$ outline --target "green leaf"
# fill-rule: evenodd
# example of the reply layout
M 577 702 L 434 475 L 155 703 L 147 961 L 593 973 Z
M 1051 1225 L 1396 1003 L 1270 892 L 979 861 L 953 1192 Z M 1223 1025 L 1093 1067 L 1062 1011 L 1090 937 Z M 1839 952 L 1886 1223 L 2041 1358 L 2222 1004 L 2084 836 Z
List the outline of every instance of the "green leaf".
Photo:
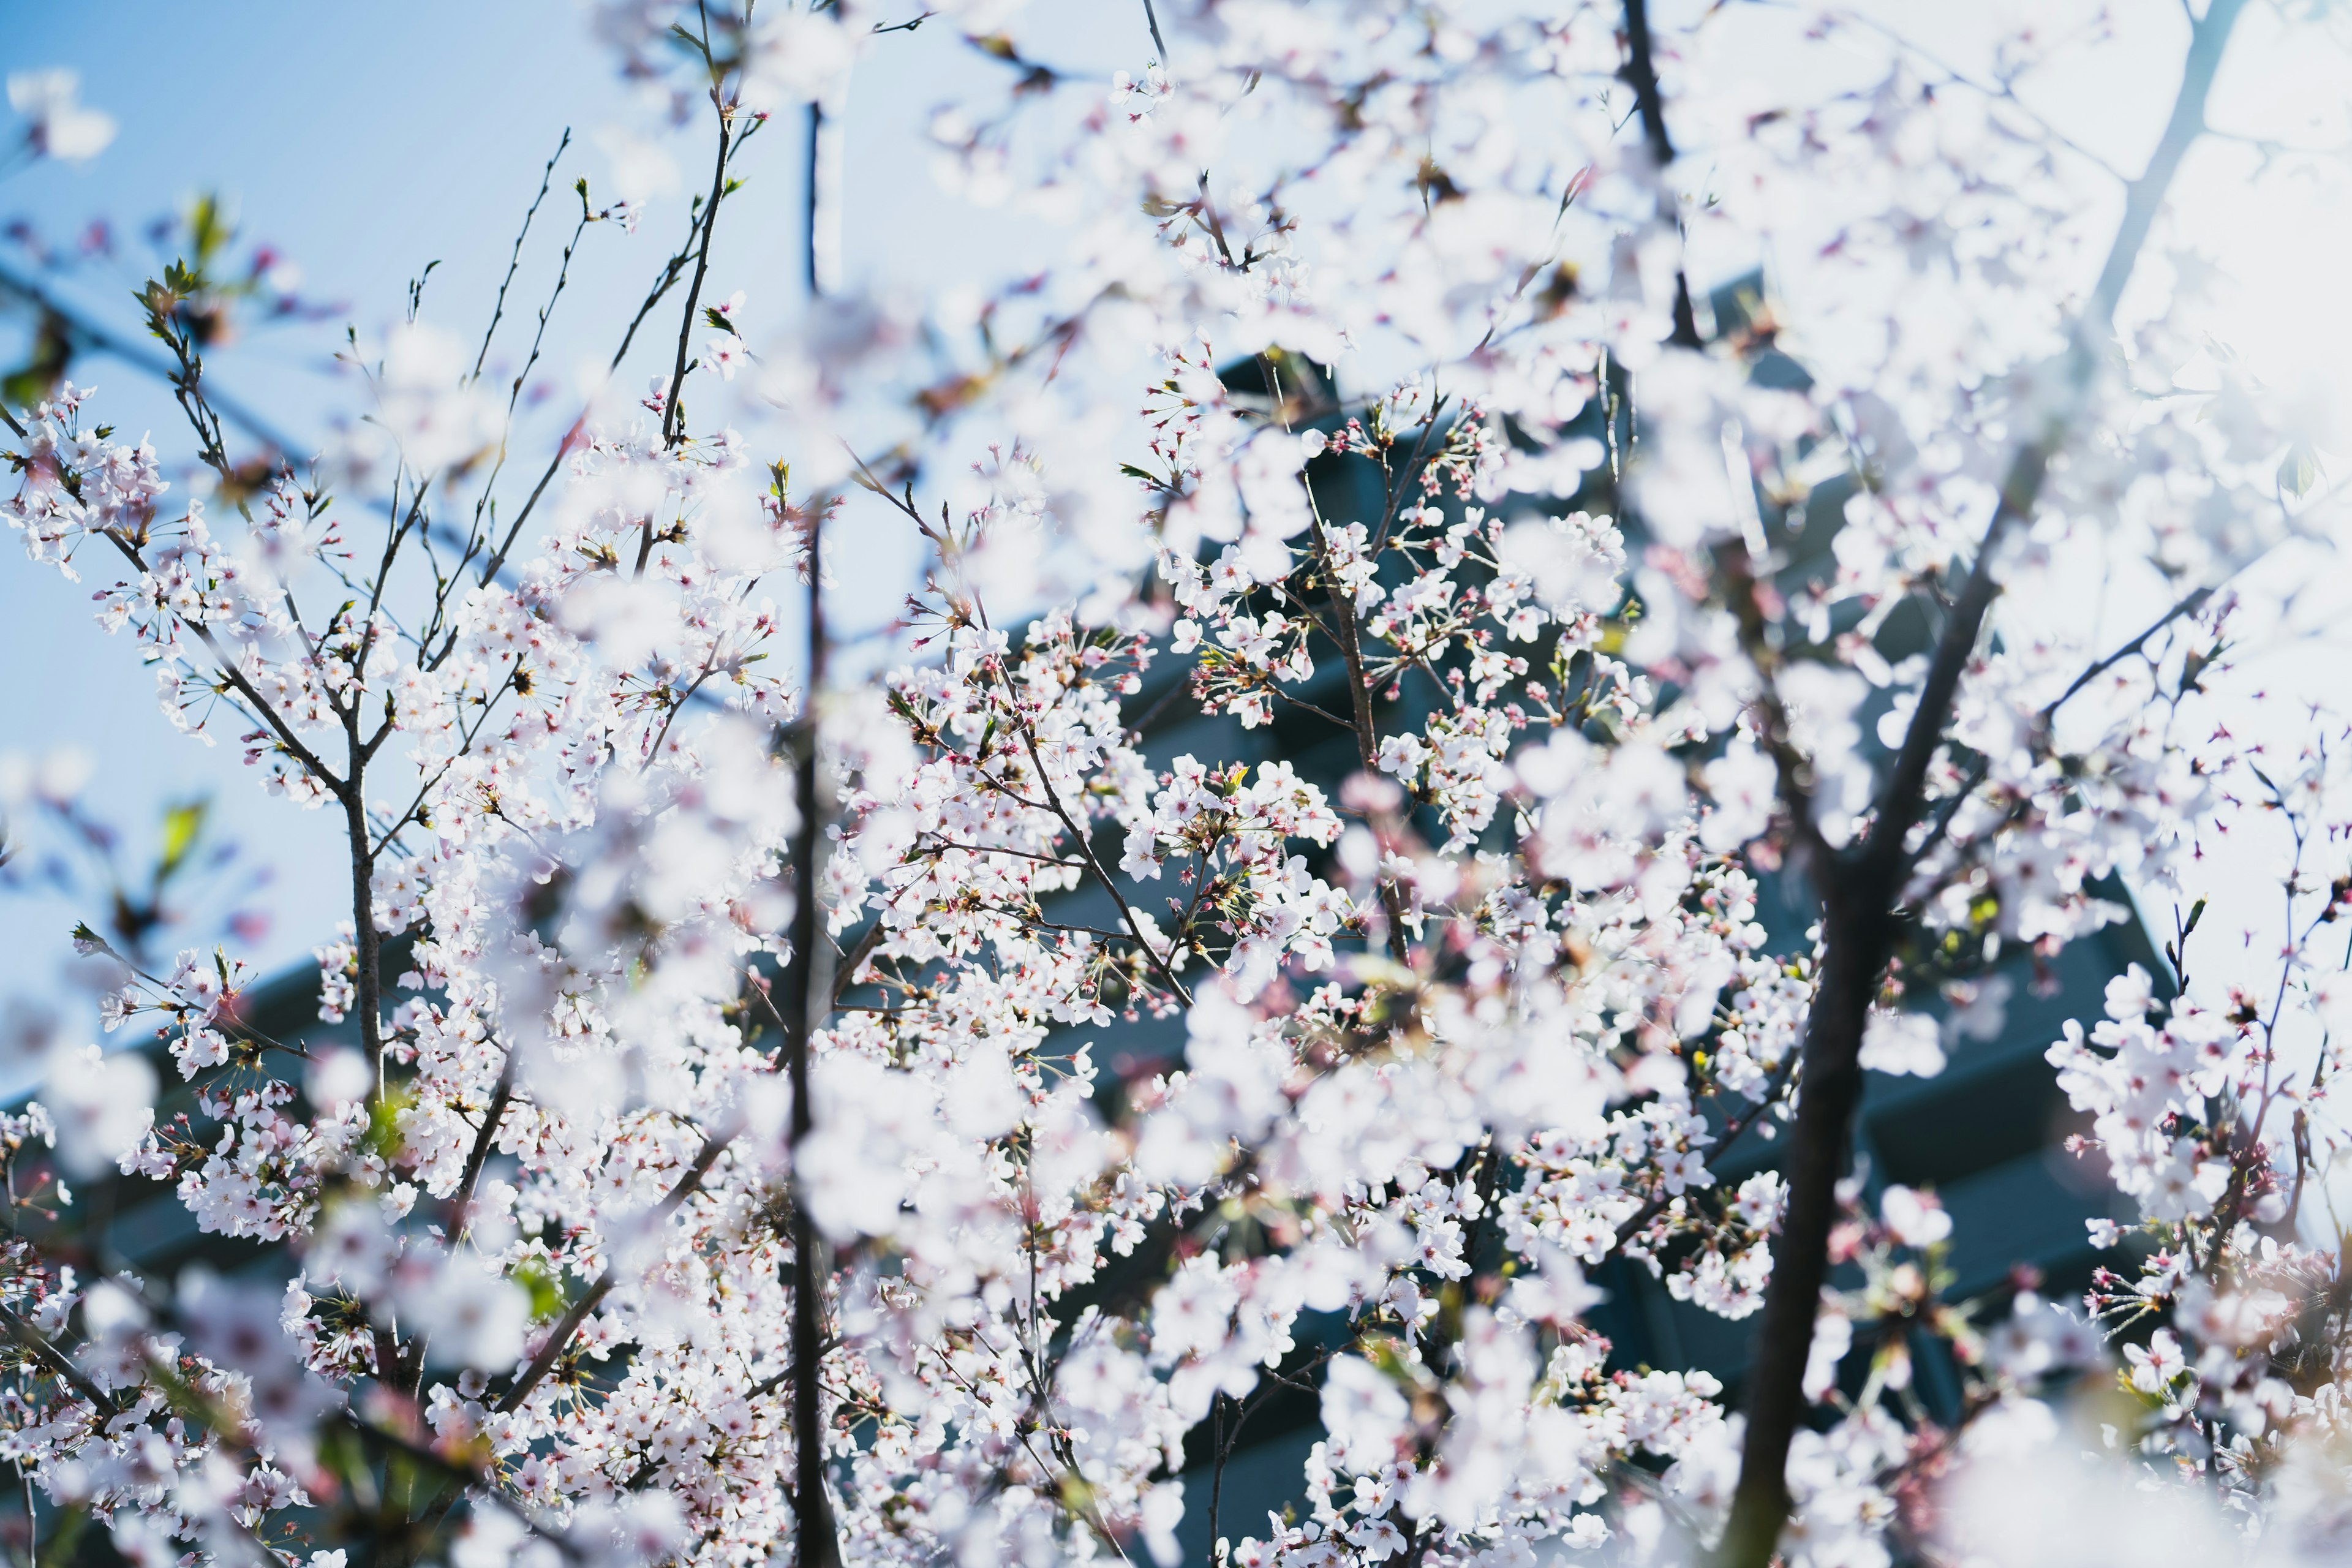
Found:
M 73 353 L 69 324 L 55 313 L 44 311 L 35 332 L 31 351 L 25 364 L 0 379 L 0 395 L 14 405 L 29 407 L 47 396 L 57 386 L 71 361 Z
M 2299 442 L 2292 446 L 2280 464 L 2277 473 L 2277 482 L 2283 491 L 2298 499 L 2305 495 L 2318 480 L 2321 471 L 2315 451 L 2308 443 Z
M 399 1088 L 389 1088 L 370 1108 L 370 1126 L 362 1144 L 365 1150 L 381 1157 L 389 1164 L 397 1162 L 404 1149 L 404 1138 L 397 1120 L 411 1098 Z
M 52 1512 L 47 1539 L 40 1542 L 39 1551 L 54 1562 L 71 1562 L 76 1560 L 75 1548 L 89 1521 L 89 1510 L 86 1505 L 75 1504 Z
M 184 864 L 200 837 L 208 809 L 208 801 L 202 799 L 170 805 L 165 812 L 163 844 L 157 872 L 158 882 L 173 876 Z
M 208 192 L 198 196 L 191 206 L 187 219 L 191 241 L 199 272 L 229 243 L 235 234 L 235 226 L 217 195 Z
M 531 1316 L 536 1320 L 552 1319 L 560 1314 L 567 1304 L 553 1275 L 541 1260 L 533 1258 L 518 1267 L 509 1277 L 513 1282 L 523 1289 L 530 1298 Z

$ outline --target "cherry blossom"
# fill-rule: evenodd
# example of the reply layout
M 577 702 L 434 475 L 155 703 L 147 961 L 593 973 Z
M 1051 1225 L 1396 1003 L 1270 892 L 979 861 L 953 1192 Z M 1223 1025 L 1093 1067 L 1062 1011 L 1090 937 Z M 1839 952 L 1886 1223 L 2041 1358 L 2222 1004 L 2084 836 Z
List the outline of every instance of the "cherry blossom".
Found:
M 2294 760 L 2242 735 L 2221 695 L 2265 616 L 2265 563 L 2326 559 L 2341 523 L 2256 387 L 2193 380 L 2199 298 L 2164 205 L 2242 6 L 2217 0 L 2192 22 L 2171 132 L 2123 188 L 2018 98 L 1842 9 L 1655 23 L 1643 5 L 1436 7 L 1157 0 L 1111 86 L 1061 66 L 1051 26 L 999 0 L 927 12 L 996 74 L 923 122 L 950 188 L 1068 231 L 1044 272 L 923 296 L 837 286 L 820 261 L 824 157 L 812 157 L 808 308 L 755 313 L 711 260 L 719 214 L 768 195 L 746 143 L 789 107 L 822 153 L 859 61 L 916 24 L 858 5 L 744 9 L 629 0 L 591 22 L 645 100 L 711 138 L 716 172 L 611 367 L 625 383 L 536 454 L 478 351 L 424 309 L 345 353 L 361 408 L 315 464 L 239 461 L 208 389 L 184 261 L 141 296 L 189 426 L 132 442 L 71 382 L 9 416 L 10 523 L 154 672 L 164 721 L 205 744 L 231 738 L 269 791 L 341 826 L 349 923 L 317 934 L 320 1034 L 268 1038 L 249 1015 L 255 976 L 226 945 L 155 962 L 112 947 L 107 1028 L 154 1033 L 158 1053 L 57 1050 L 37 1103 L 0 1123 L 6 1158 L 167 1182 L 202 1232 L 266 1243 L 278 1278 L 91 1276 L 20 1237 L 0 1250 L 9 1451 L 47 1500 L 102 1517 L 123 1552 L 337 1566 L 353 1547 L 477 1563 L 1177 1562 L 1180 1521 L 1210 1519 L 1218 1565 L 1505 1568 L 1568 1549 L 1872 1568 L 1931 1546 L 1953 1471 L 2057 1443 L 2065 1392 L 2119 1376 L 2134 1403 L 2108 1425 L 2151 1485 L 2220 1493 L 2246 1531 L 2325 1535 L 2341 1474 L 2342 1255 L 2313 1228 L 2342 1136 L 2328 1104 L 2344 1013 L 2345 737 L 2321 722 Z M 2072 940 L 2165 908 L 2214 842 L 2263 822 L 2292 840 L 2274 984 L 2217 997 L 2191 973 L 2198 905 L 2048 1055 L 2119 1205 L 2088 1237 L 2116 1250 L 2078 1314 L 2028 1279 L 1951 1300 L 1961 1206 L 1848 1159 L 1864 1072 L 1930 1079 L 1995 1037 Z M 1321 1413 L 1288 1516 L 1228 1521 L 1187 1442 L 1242 1426 L 1279 1389 Z M 1636 1279 L 1754 1337 L 1741 1403 L 1706 1370 L 1635 1365 L 1593 1325 L 1607 1278 Z M 886 630 L 845 632 L 860 542 L 887 530 L 921 561 Z M 1757 99 L 1731 68 L 1756 28 L 1812 68 Z M 2049 615 L 2093 573 L 2139 618 Z M 643 247 L 639 202 L 595 208 L 576 220 Z M 1930 1356 L 1958 1389 L 1940 1422 L 1914 1388 Z M 2058 57 L 2040 30 L 2002 40 L 2012 73 Z

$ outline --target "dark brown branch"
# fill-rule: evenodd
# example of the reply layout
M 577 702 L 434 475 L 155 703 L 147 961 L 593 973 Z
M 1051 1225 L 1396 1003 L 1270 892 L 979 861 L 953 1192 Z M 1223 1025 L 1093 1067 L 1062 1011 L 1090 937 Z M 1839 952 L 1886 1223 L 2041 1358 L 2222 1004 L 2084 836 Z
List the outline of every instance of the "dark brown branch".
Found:
M 842 1555 L 825 1485 L 822 1396 L 824 1259 L 821 1242 L 806 1202 L 798 1160 L 814 1130 L 810 1074 L 811 1037 L 824 1017 L 816 998 L 833 1001 L 832 986 L 815 974 L 820 946 L 825 943 L 817 905 L 821 879 L 818 862 L 824 842 L 819 700 L 825 672 L 826 636 L 822 591 L 823 508 L 810 512 L 808 662 L 797 739 L 794 784 L 799 819 L 792 857 L 794 899 L 790 931 L 791 954 L 782 977 L 782 1017 L 791 1099 L 793 1290 L 791 1419 L 794 1448 L 793 1512 L 798 1568 L 839 1568 Z
M 677 348 L 675 363 L 663 412 L 665 445 L 675 445 L 684 434 L 679 401 L 696 313 L 707 271 L 717 215 L 727 188 L 726 173 L 730 150 L 730 114 L 713 90 L 713 99 L 719 109 L 717 148 L 712 188 L 703 214 L 694 276 L 690 281 Z
M 1342 723 L 1357 736 L 1360 766 L 1368 776 L 1377 776 L 1381 739 L 1371 702 L 1354 602 L 1340 583 L 1311 480 L 1301 478 L 1309 503 L 1311 535 L 1318 564 L 1323 574 L 1333 626 L 1326 630 L 1339 647 L 1349 689 L 1351 719 Z M 1391 958 L 1407 963 L 1409 948 L 1402 893 L 1392 878 L 1381 877 L 1377 883 L 1389 926 L 1388 943 Z M 1390 485 L 1382 517 L 1368 553 L 1376 558 L 1386 545 L 1404 486 Z M 1403 475 L 1408 487 L 1443 413 L 1443 397 L 1436 397 Z M 1279 416 L 1285 407 L 1279 365 L 1272 355 L 1261 355 L 1274 409 Z M 1381 460 L 1386 483 L 1387 458 Z
M 1628 55 L 1622 76 L 1634 91 L 1645 142 L 1661 184 L 1658 200 L 1659 220 L 1680 229 L 1679 217 L 1664 181 L 1675 155 L 1665 122 L 1661 92 L 1654 70 L 1652 39 L 1646 15 L 1646 0 L 1624 0 L 1623 9 Z M 1668 341 L 1677 346 L 1696 349 L 1702 346 L 1685 274 L 1678 265 L 1675 274 L 1675 297 L 1673 310 L 1673 329 Z
M 2114 666 L 2140 653 L 2151 639 L 2178 618 L 2198 613 L 2215 591 L 2210 585 L 2200 587 L 2179 600 L 2153 623 L 2128 642 L 2085 668 L 2061 695 L 2043 709 L 2040 716 L 2045 723 L 2057 710 Z
M 831 992 L 832 1004 L 837 1010 L 848 990 L 857 984 L 857 973 L 887 934 L 880 920 L 877 918 L 837 965 Z
M 359 745 L 353 731 L 351 788 L 343 797 L 350 852 L 354 942 L 357 967 L 355 1008 L 363 1052 L 371 1073 L 370 1105 L 373 1109 L 383 1090 L 382 934 L 375 925 L 373 908 L 373 880 L 374 862 L 361 781 Z
M 497 455 L 475 502 L 461 556 L 445 577 L 436 565 L 436 589 L 432 619 L 416 643 L 426 655 L 444 623 L 450 591 L 488 543 L 485 522 L 494 525 L 493 501 L 511 451 L 516 413 L 523 387 L 543 354 L 547 327 L 568 284 L 569 268 L 588 226 L 594 220 L 583 194 L 581 215 L 561 253 L 557 275 L 548 299 L 537 312 L 535 331 L 523 365 L 511 379 Z M 432 542 L 429 529 L 424 542 L 429 556 Z
M 1759 738 L 1774 763 L 1778 786 L 1792 833 L 1808 868 L 1827 867 L 1833 858 L 1816 818 L 1809 763 L 1791 737 L 1791 721 L 1777 686 L 1781 658 L 1768 626 L 1756 577 L 1759 563 L 1750 559 L 1745 544 L 1728 542 L 1717 551 L 1717 564 L 1726 583 L 1727 602 L 1737 623 L 1741 647 L 1762 679 L 1756 705 L 1764 721 Z
M 70 1387 L 97 1411 L 100 1426 L 121 1413 L 121 1405 L 94 1384 L 67 1355 L 14 1310 L 0 1306 L 0 1325 L 23 1351 Z
M 192 631 L 215 660 L 220 679 L 252 704 L 254 716 L 276 734 L 278 743 L 340 802 L 352 794 L 348 783 L 330 769 L 300 739 L 244 676 L 206 625 L 182 620 L 183 625 Z M 106 536 L 141 573 L 149 570 L 139 550 L 117 531 L 109 529 Z
M 2151 639 L 2178 618 L 2196 613 L 2212 595 L 2212 586 L 2200 587 L 2181 598 L 2143 631 L 2118 648 L 2085 668 L 2061 695 L 2042 708 L 2036 718 L 2045 727 L 2062 706 L 2107 670 L 2141 651 Z M 1990 759 L 1979 759 L 1958 790 L 1947 798 L 1925 838 L 1905 856 L 1906 875 L 1926 862 L 1948 836 L 1960 809 L 1990 774 Z
M 1064 805 L 1051 781 L 1035 740 L 1033 728 L 1022 713 L 1019 696 L 1000 663 L 997 673 L 1006 696 L 1009 710 L 1025 744 L 1045 797 L 1045 806 L 1062 822 L 1097 882 L 1111 898 L 1131 939 L 1139 946 L 1166 986 L 1189 1008 L 1193 999 L 1174 973 L 1171 963 L 1146 936 L 1130 906 L 1094 851 L 1088 832 Z
M 208 626 L 184 619 L 219 665 L 221 676 L 247 698 L 281 742 L 344 807 L 351 861 L 358 1018 L 362 1045 L 373 1081 L 369 1096 L 372 1106 L 383 1089 L 381 934 L 373 922 L 372 885 L 374 862 L 365 809 L 364 773 L 367 762 L 390 728 L 388 723 L 373 743 L 362 742 L 356 695 L 349 706 L 331 695 L 328 703 L 341 721 L 347 742 L 347 767 L 340 780 L 320 762 L 226 654 Z M 221 419 L 204 387 L 204 363 L 186 329 L 179 323 L 155 285 L 146 294 L 151 329 L 173 352 L 179 369 L 168 378 L 202 447 L 202 458 L 228 484 L 237 479 L 224 447 Z M 420 514 L 424 492 L 418 482 L 405 517 L 395 514 L 368 600 L 354 668 L 364 668 L 375 632 L 374 617 L 399 545 Z M 121 535 L 110 531 L 120 551 L 144 570 L 139 552 Z
M 824 118 L 822 104 L 813 99 L 807 106 L 805 137 L 803 262 L 805 288 L 812 301 L 823 293 L 824 280 L 821 276 L 821 226 L 823 220 L 823 135 Z
M 1827 1265 L 1827 1238 L 1837 1212 L 1836 1191 L 1863 1079 L 1858 1057 L 1868 1012 L 1894 942 L 1906 839 L 1924 809 L 1925 778 L 1949 721 L 1958 687 L 2000 586 L 1995 563 L 2009 531 L 2032 515 L 2049 467 L 2088 399 L 2095 362 L 2095 342 L 2111 330 L 2114 310 L 2180 160 L 2202 127 L 2204 104 L 2242 0 L 2214 0 L 2196 27 L 2169 121 L 2146 173 L 2129 187 L 2124 217 L 2067 352 L 2067 395 L 2017 449 L 1968 579 L 1951 606 L 1916 709 L 1891 772 L 1870 835 L 1859 850 L 1822 864 L 1816 873 L 1824 907 L 1822 967 L 1803 1043 L 1802 1089 L 1794 1132 L 1788 1207 L 1756 1345 L 1740 1478 L 1717 1560 L 1721 1568 L 1766 1568 L 1790 1510 L 1784 1473 L 1791 1437 L 1807 1409 L 1801 1384 Z M 1641 0 L 1626 0 L 1630 17 Z
M 1328 536 L 1319 520 L 1310 521 L 1313 543 L 1321 566 L 1349 686 L 1353 721 L 1348 726 L 1357 736 L 1360 767 L 1369 776 L 1378 777 L 1379 725 L 1372 710 L 1353 604 L 1334 571 Z M 1379 891 L 1389 923 L 1388 944 L 1391 957 L 1402 963 L 1409 953 L 1402 895 L 1393 878 L 1383 876 L 1379 880 Z
M 451 1201 L 452 1234 L 460 1235 L 470 1229 L 472 1200 L 488 1155 L 511 1100 L 515 1062 L 510 1050 L 504 1060 L 490 1103 L 485 1110 L 483 1122 L 467 1154 L 459 1183 Z
M 598 1307 L 617 1283 L 616 1272 L 609 1265 L 570 1307 L 548 1334 L 540 1351 L 493 1407 L 504 1414 L 520 1407 L 564 1352 L 585 1319 Z M 683 1174 L 648 1215 L 648 1224 L 660 1225 L 694 1194 L 732 1139 L 730 1135 L 708 1136 Z
M 1164 74 L 1170 68 L 1169 52 L 1156 14 L 1153 0 L 1143 0 L 1143 6 L 1150 32 Z

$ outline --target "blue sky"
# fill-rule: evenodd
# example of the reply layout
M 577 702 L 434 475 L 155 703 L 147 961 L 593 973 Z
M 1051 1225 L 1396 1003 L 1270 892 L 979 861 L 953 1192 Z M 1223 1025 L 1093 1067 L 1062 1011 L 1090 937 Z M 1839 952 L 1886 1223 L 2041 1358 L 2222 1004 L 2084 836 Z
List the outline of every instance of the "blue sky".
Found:
M 599 133 L 658 119 L 622 81 L 575 0 L 410 0 L 400 6 L 122 0 L 38 6 L 11 5 L 0 68 L 78 68 L 86 100 L 121 121 L 116 143 L 84 170 L 43 164 L 0 176 L 0 221 L 22 216 L 60 241 L 103 216 L 124 237 L 123 260 L 61 281 L 58 289 L 120 328 L 133 328 L 128 292 L 149 266 L 137 237 L 144 221 L 212 188 L 236 205 L 247 238 L 274 246 L 302 268 L 309 296 L 342 304 L 363 338 L 398 319 L 409 280 L 436 259 L 424 312 L 468 341 L 479 332 L 523 207 L 564 128 L 575 134 L 562 178 L 611 179 Z M 274 933 L 249 952 L 267 967 L 303 954 L 336 918 L 332 879 L 301 874 L 338 850 L 331 823 L 263 797 L 229 737 L 209 751 L 164 729 L 132 647 L 91 625 L 86 594 L 5 550 L 0 567 L 0 754 L 79 745 L 99 762 L 90 802 L 122 826 L 152 831 L 162 799 L 207 793 L 230 832 L 280 870 Z M 938 26 L 883 38 L 859 67 L 847 121 L 844 236 L 846 274 L 934 285 L 954 275 L 983 285 L 1045 258 L 1054 237 L 1011 215 L 961 207 L 932 189 L 922 132 L 929 108 L 1003 70 Z M 2352 295 L 2337 276 L 2352 227 L 2343 179 L 2253 181 L 2252 153 L 2223 143 L 2192 159 L 2175 199 L 2198 247 L 2241 283 L 2214 328 L 2278 384 L 2315 381 L 2328 398 L 2352 350 Z M 2128 0 L 2116 8 L 2121 49 L 2087 75 L 2089 58 L 2021 85 L 2021 92 L 2072 135 L 2126 171 L 2137 167 L 2168 101 L 2184 26 L 2175 0 Z M 798 297 L 802 244 L 799 126 L 764 132 L 740 167 L 751 182 L 721 225 L 713 279 L 718 297 L 745 289 L 752 336 L 787 319 Z M 575 367 L 604 354 L 685 217 L 682 194 L 657 201 L 636 237 L 592 229 L 551 334 L 544 419 L 569 421 Z M 2341 132 L 2352 91 L 2336 51 L 2282 54 L 2269 12 L 2250 13 L 2216 99 L 2223 127 L 2326 142 Z M 299 437 L 316 437 L 351 395 L 329 361 L 344 317 L 306 327 L 257 331 L 212 359 L 213 378 Z M 1041 0 L 1024 16 L 1023 33 L 1082 73 L 1139 68 L 1152 58 L 1138 0 Z M 53 900 L 0 902 L 0 994 L 44 984 L 78 907 Z M 74 372 L 101 386 L 109 418 L 184 457 L 184 427 L 159 384 L 102 360 Z M 1982 70 L 1986 18 L 2029 4 L 1947 9 L 1893 0 L 1874 8 L 1963 68 Z M 511 309 L 528 317 L 550 279 L 569 199 L 559 187 L 530 244 Z M 2299 644 L 2275 679 L 2330 698 L 2341 692 L 2347 656 Z M 688 182 L 706 166 L 702 126 L 682 132 L 675 158 Z M 877 601 L 911 558 L 876 550 L 870 573 Z M 667 353 L 675 327 L 647 334 L 639 353 Z M 15 363 L 11 328 L 0 323 L 0 358 Z M 491 359 L 513 363 L 511 334 Z
M 117 230 L 120 258 L 51 279 L 56 291 L 129 336 L 139 336 L 129 291 L 159 263 L 140 237 L 147 221 L 215 190 L 234 206 L 246 241 L 271 246 L 300 268 L 305 296 L 346 309 L 323 322 L 258 329 L 209 360 L 209 377 L 299 440 L 315 439 L 352 401 L 352 384 L 331 363 L 347 319 L 365 339 L 400 319 L 409 282 L 433 262 L 423 314 L 470 342 L 478 340 L 524 208 L 566 127 L 573 141 L 524 257 L 492 365 L 516 366 L 577 204 L 567 184 L 584 173 L 603 201 L 614 166 L 603 145 L 614 127 L 658 133 L 663 115 L 624 82 L 575 0 L 412 0 L 396 6 L 95 0 L 90 5 L 11 7 L 0 69 L 68 66 L 81 72 L 83 100 L 120 121 L 115 143 L 83 169 L 42 163 L 0 177 L 0 223 L 22 217 L 59 243 L 102 218 Z M 11 551 L 0 552 L 0 668 L 30 673 L 0 688 L 0 754 L 79 746 L 99 764 L 86 798 L 104 816 L 152 842 L 162 800 L 208 794 L 223 827 L 277 871 L 271 933 L 247 952 L 267 969 L 303 957 L 339 915 L 334 879 L 305 873 L 341 856 L 334 822 L 264 797 L 228 730 L 211 749 L 166 730 L 133 647 L 92 625 L 87 593 Z M 1005 68 L 980 58 L 942 26 L 883 37 L 857 70 L 846 121 L 842 233 L 846 275 L 930 284 L 951 270 L 983 283 L 1039 258 L 1040 235 L 1008 215 L 956 206 L 932 190 L 922 132 L 929 109 Z M 656 199 L 634 237 L 604 225 L 588 231 L 532 383 L 549 391 L 541 423 L 551 438 L 576 413 L 577 372 L 605 356 L 687 218 L 682 189 Z M 737 166 L 750 183 L 722 216 L 711 280 L 714 298 L 745 289 L 751 336 L 786 319 L 799 299 L 803 244 L 802 126 L 779 117 Z M 1140 68 L 1150 57 L 1139 7 L 1061 3 L 1041 6 L 1063 61 L 1090 71 Z M 60 900 L 0 901 L 0 994 L 45 985 L 79 908 Z M 185 458 L 185 428 L 164 387 L 115 362 L 90 358 L 70 374 L 100 388 L 106 417 L 132 434 L 149 428 L 169 464 Z M 649 325 L 623 376 L 645 376 L 675 348 L 676 315 Z M 683 187 L 705 178 L 707 123 L 698 121 L 670 139 Z M 21 321 L 0 322 L 0 359 L 17 363 Z M 890 580 L 908 564 L 885 550 L 869 573 Z M 872 582 L 875 603 L 895 599 L 893 580 Z

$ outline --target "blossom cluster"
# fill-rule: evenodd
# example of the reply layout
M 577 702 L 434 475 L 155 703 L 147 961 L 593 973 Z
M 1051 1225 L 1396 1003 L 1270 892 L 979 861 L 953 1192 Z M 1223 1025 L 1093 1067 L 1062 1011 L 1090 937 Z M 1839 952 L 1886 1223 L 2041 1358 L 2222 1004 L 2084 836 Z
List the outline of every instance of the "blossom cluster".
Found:
M 6 1158 L 164 1182 L 205 1233 L 271 1246 L 281 1282 L 75 1270 L 21 1239 L 0 1250 L 8 1452 L 51 1501 L 102 1515 L 125 1553 L 303 1562 L 386 1543 L 450 1563 L 1162 1563 L 1274 1390 L 1311 1395 L 1321 1423 L 1286 1515 L 1217 1528 L 1216 1562 L 1255 1568 L 1507 1568 L 1567 1547 L 1874 1568 L 1942 1540 L 1936 1488 L 1963 1460 L 2060 1442 L 2051 1395 L 2111 1373 L 2135 1402 L 2112 1443 L 2319 1542 L 2348 1357 L 2339 1252 L 2305 1238 L 2341 1135 L 2326 1105 L 2352 992 L 2318 944 L 2352 897 L 2337 753 L 2317 745 L 2288 778 L 2215 717 L 2264 563 L 2330 544 L 2326 510 L 2280 476 L 2293 434 L 2244 397 L 2191 395 L 2194 279 L 2116 323 L 2150 214 L 2097 264 L 2100 170 L 2002 87 L 1956 76 L 1864 15 L 1811 9 L 1774 46 L 1843 63 L 1753 102 L 1727 82 L 1761 25 L 1727 8 L 1667 30 L 1642 6 L 1162 0 L 1111 89 L 1055 65 L 1051 28 L 999 0 L 937 7 L 1008 80 L 928 122 L 951 186 L 1075 227 L 1055 265 L 982 298 L 835 291 L 755 349 L 744 294 L 706 304 L 711 237 L 748 138 L 787 104 L 831 124 L 856 58 L 909 27 L 854 5 L 751 11 L 635 0 L 594 10 L 633 81 L 716 132 L 719 174 L 650 297 L 680 324 L 641 403 L 584 408 L 527 489 L 507 473 L 528 432 L 454 335 L 420 319 L 350 354 L 373 402 L 308 472 L 230 460 L 171 274 L 146 295 L 203 466 L 120 437 L 70 383 L 23 412 L 4 510 L 34 561 L 98 577 L 99 620 L 136 641 L 170 723 L 208 742 L 226 726 L 273 792 L 341 823 L 350 922 L 318 944 L 320 1032 L 262 1035 L 237 958 L 192 948 L 162 973 L 114 946 L 106 1026 L 154 1025 L 155 1053 L 55 1052 L 37 1106 L 0 1125 Z M 2166 984 L 2135 968 L 2051 1057 L 2142 1247 L 2073 1312 L 2024 1272 L 1958 1300 L 1951 1211 L 1843 1161 L 1863 1073 L 1935 1076 L 2073 941 L 2181 886 L 2208 838 L 2265 816 L 2293 824 L 2289 940 L 2270 994 L 2199 993 L 2178 925 Z M 1757 1333 L 1745 1413 L 1707 1370 L 1637 1365 L 1593 1325 L 1604 1290 L 1648 1289 Z M 889 528 L 920 549 L 920 580 L 887 632 L 842 637 L 845 537 Z M 2076 613 L 2084 572 L 2154 603 L 2137 637 Z M 2192 29 L 2206 83 L 2238 5 L 2218 0 Z M 1709 297 L 1707 258 L 1773 265 Z

